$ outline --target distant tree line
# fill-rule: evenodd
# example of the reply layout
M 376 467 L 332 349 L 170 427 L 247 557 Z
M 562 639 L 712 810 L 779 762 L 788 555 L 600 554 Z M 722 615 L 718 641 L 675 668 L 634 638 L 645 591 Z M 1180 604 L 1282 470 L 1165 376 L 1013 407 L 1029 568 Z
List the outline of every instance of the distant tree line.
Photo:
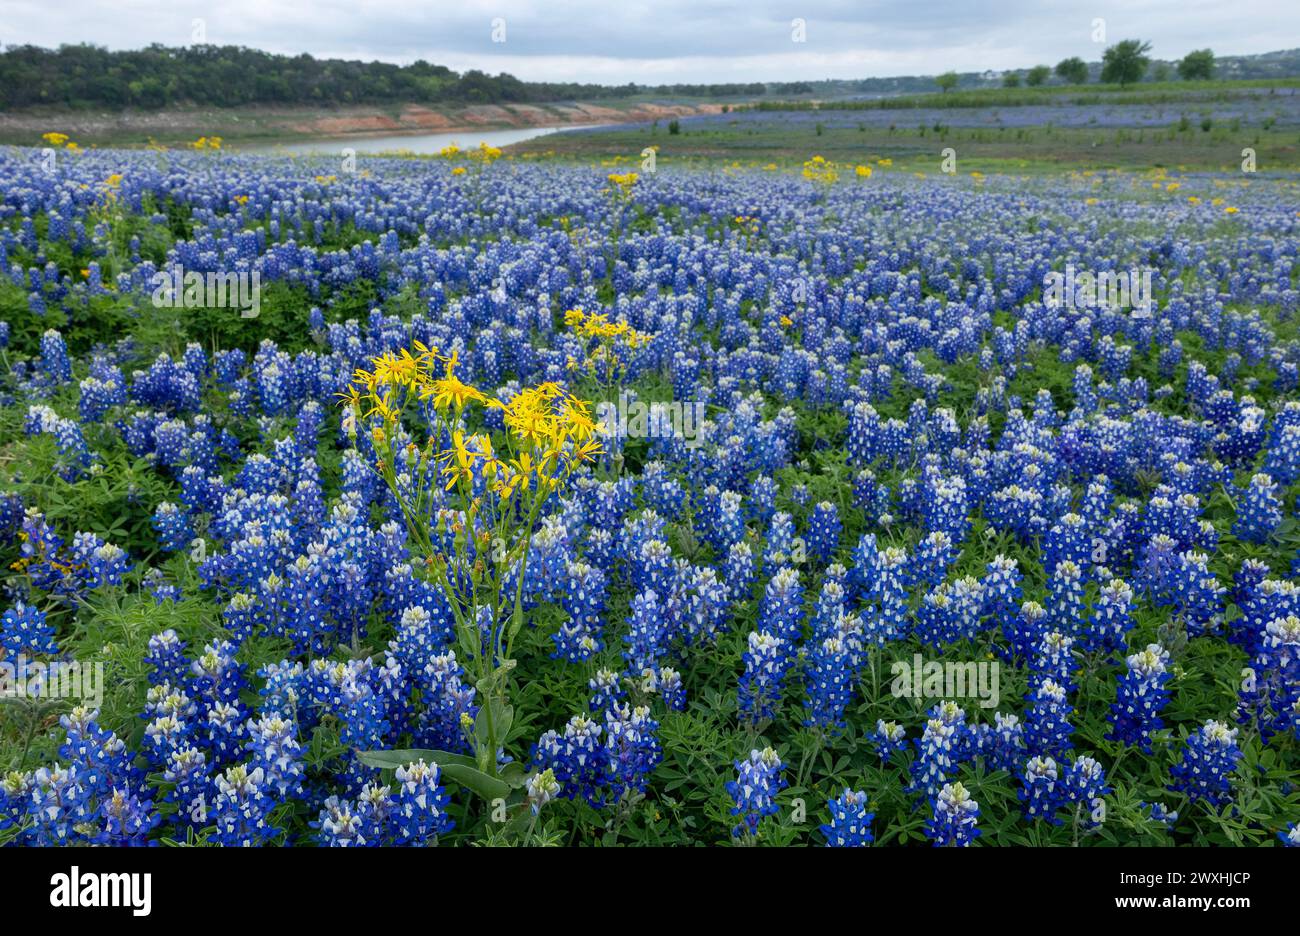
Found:
M 1101 81 L 1123 86 L 1141 81 L 1146 75 L 1151 62 L 1147 54 L 1151 49 L 1151 43 L 1140 40 L 1125 40 L 1108 47 L 1104 52 L 1099 76 Z M 1044 64 L 1032 67 L 1023 74 L 1014 70 L 1005 72 L 1002 77 L 1003 87 L 1018 88 L 1023 80 L 1027 86 L 1036 87 L 1046 84 L 1054 72 L 1063 84 L 1070 85 L 1084 84 L 1089 80 L 1089 65 L 1078 57 L 1071 57 L 1058 62 L 1054 69 Z M 1178 73 L 1183 80 L 1207 80 L 1213 77 L 1215 69 L 1215 55 L 1209 48 L 1190 52 L 1175 65 Z M 954 71 L 935 77 L 934 82 L 945 92 L 956 86 L 959 79 Z M 1167 80 L 1169 67 L 1160 62 L 1153 77 L 1157 80 Z
M 647 93 L 678 97 L 752 97 L 765 94 L 764 83 L 644 86 L 633 84 L 610 86 L 564 82 L 526 82 L 508 74 L 490 75 L 474 69 L 460 74 L 444 66 L 418 61 L 409 65 L 278 55 L 244 47 L 203 45 L 175 48 L 155 44 L 141 50 L 113 51 L 83 43 L 50 49 L 27 45 L 0 49 L 0 110 L 46 106 L 119 110 L 130 107 L 153 109 L 182 104 L 230 107 L 245 105 L 314 105 L 403 103 L 456 104 L 540 103 L 571 100 L 623 99 Z

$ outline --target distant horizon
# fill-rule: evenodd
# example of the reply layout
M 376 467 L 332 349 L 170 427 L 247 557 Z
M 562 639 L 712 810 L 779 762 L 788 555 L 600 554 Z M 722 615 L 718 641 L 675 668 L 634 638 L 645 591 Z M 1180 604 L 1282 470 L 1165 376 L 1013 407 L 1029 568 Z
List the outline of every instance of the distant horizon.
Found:
M 0 40 L 5 47 L 92 44 L 114 51 L 134 51 L 154 44 L 240 46 L 282 55 L 408 65 L 421 60 L 462 72 L 507 73 L 526 82 L 579 82 L 612 86 L 856 80 L 919 77 L 954 71 L 968 73 L 1019 71 L 1073 57 L 1097 63 L 1105 47 L 1128 37 L 1151 41 L 1154 60 L 1176 61 L 1192 50 L 1210 47 L 1222 58 L 1277 53 L 1278 36 L 1300 35 L 1300 17 L 1282 0 L 1244 0 L 1231 6 L 1205 0 L 1152 0 L 1135 9 L 1119 0 L 1098 0 L 1085 6 L 1053 0 L 988 4 L 957 0 L 933 0 L 924 23 L 911 22 L 906 7 L 848 0 L 802 0 L 795 4 L 756 0 L 739 13 L 714 0 L 667 0 L 629 5 L 613 18 L 606 6 L 586 0 L 566 4 L 562 14 L 538 2 L 467 0 L 440 9 L 394 0 L 357 4 L 349 0 L 323 0 L 308 9 L 279 0 L 233 0 L 216 10 L 210 2 L 137 0 L 126 6 L 85 0 L 67 0 L 56 7 L 33 0 L 0 0 Z
M 959 75 L 1000 75 L 1011 72 L 1025 72 L 1038 65 L 1055 66 L 1056 62 L 1043 61 L 1026 66 L 993 66 L 971 69 L 948 69 L 944 71 L 837 77 L 756 78 L 747 81 L 731 80 L 674 81 L 664 80 L 652 83 L 632 82 L 639 87 L 652 88 L 686 84 L 738 85 L 747 84 L 814 84 L 831 82 L 878 81 L 901 81 L 931 79 L 951 70 Z M 289 58 L 306 55 L 317 61 L 339 61 L 366 65 L 379 63 L 405 68 L 423 60 L 426 65 L 448 67 L 462 75 L 469 71 L 480 71 L 492 76 L 506 74 L 525 82 L 547 83 L 554 79 L 534 79 L 510 72 L 478 67 L 456 69 L 444 62 L 430 59 L 405 61 L 392 61 L 376 58 L 343 58 L 338 56 L 318 55 L 309 51 L 279 52 L 269 49 L 233 43 L 206 43 L 197 45 L 222 46 L 249 49 L 267 54 Z M 149 45 L 114 49 L 94 43 L 65 42 L 50 46 L 39 46 L 34 43 L 0 43 L 0 53 L 22 47 L 34 47 L 53 52 L 64 46 L 94 46 L 115 53 L 143 52 Z M 1300 56 L 1300 46 L 1249 53 L 1214 51 L 1216 61 L 1259 57 L 1292 53 Z M 610 87 L 626 86 L 629 82 L 613 83 L 570 78 L 580 83 Z M 1153 63 L 1174 64 L 1182 57 L 1164 58 L 1152 52 L 1148 56 Z M 1086 65 L 1101 65 L 1101 54 L 1094 59 L 1082 58 Z M 168 49 L 192 48 L 192 46 L 163 46 Z M 1152 78 L 1149 69 L 1145 79 Z

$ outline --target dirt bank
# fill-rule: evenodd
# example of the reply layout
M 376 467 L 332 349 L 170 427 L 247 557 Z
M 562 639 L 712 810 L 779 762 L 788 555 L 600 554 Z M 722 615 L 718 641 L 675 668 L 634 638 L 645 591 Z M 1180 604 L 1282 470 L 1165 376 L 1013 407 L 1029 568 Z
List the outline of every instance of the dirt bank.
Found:
M 229 142 L 379 134 L 443 132 L 572 125 L 629 123 L 719 112 L 723 105 L 706 103 L 629 103 L 616 106 L 580 102 L 538 105 L 476 105 L 434 108 L 413 104 L 395 107 L 342 107 L 325 110 L 317 109 L 256 107 L 225 109 L 215 108 L 189 108 L 147 112 L 43 111 L 0 113 L 0 142 L 37 145 L 41 134 L 52 130 L 64 133 L 83 145 L 145 145 L 153 141 L 165 144 L 187 142 L 202 136 L 220 136 Z

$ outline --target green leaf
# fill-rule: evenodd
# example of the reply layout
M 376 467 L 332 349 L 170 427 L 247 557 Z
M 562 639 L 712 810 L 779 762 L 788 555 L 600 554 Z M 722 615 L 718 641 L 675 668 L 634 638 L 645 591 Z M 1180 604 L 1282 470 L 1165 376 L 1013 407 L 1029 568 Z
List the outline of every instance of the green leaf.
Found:
M 516 761 L 505 765 L 500 772 L 500 778 L 511 786 L 512 788 L 517 789 L 524 786 L 527 781 L 527 771 L 524 765 Z
M 427 763 L 436 763 L 445 774 L 452 766 L 474 767 L 475 761 L 470 757 L 445 751 L 430 749 L 402 749 L 400 750 L 382 750 L 357 752 L 358 759 L 368 766 L 384 769 L 393 769 L 406 766 L 422 759 Z
M 466 766 L 462 764 L 451 764 L 441 769 L 444 777 L 465 787 L 484 799 L 491 800 L 507 797 L 511 791 L 511 785 L 498 777 L 490 776 L 474 767 Z
M 490 775 L 478 769 L 473 759 L 467 756 L 444 751 L 428 749 L 404 749 L 357 752 L 358 759 L 366 765 L 382 769 L 397 769 L 419 760 L 438 765 L 443 779 L 463 786 L 487 800 L 507 797 L 512 789 L 512 784 L 504 779 Z
M 476 718 L 475 733 L 480 750 L 489 746 L 488 731 L 488 712 L 490 706 L 497 747 L 501 746 L 505 741 L 513 721 L 514 707 L 497 698 L 492 698 L 487 706 L 481 707 Z M 494 750 L 491 755 L 497 756 Z

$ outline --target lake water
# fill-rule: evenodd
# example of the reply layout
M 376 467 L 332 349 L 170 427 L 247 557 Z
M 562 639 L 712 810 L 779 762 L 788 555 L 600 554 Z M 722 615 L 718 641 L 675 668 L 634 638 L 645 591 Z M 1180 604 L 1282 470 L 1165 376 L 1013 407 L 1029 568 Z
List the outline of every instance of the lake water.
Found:
M 398 134 L 379 136 L 354 136 L 249 147 L 246 152 L 269 154 L 336 154 L 347 148 L 354 149 L 357 154 L 373 154 L 400 150 L 420 154 L 433 154 L 454 143 L 464 149 L 475 147 L 481 142 L 500 147 L 567 130 L 590 129 L 593 125 L 566 125 L 562 126 L 501 129 L 479 129 L 423 134 Z

